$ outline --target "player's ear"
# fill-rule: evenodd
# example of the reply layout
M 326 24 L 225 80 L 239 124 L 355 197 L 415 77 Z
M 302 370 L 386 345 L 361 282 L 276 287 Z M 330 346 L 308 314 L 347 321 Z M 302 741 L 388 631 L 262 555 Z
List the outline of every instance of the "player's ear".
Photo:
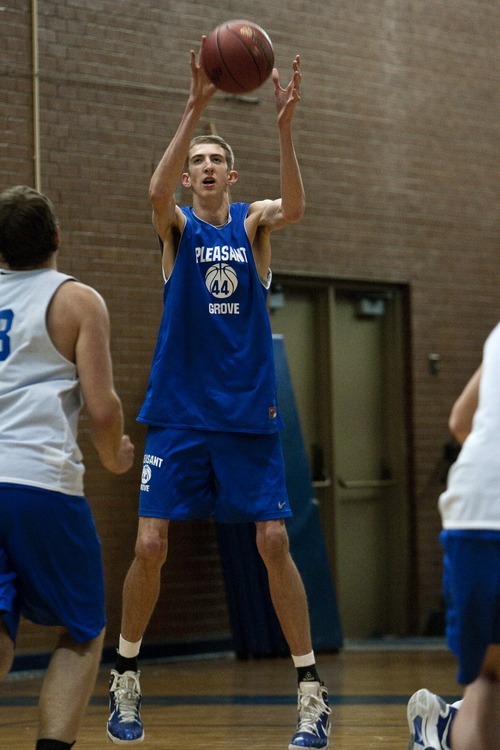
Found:
M 182 184 L 184 188 L 188 188 L 191 186 L 189 173 L 188 172 L 184 172 L 183 174 L 182 172 L 181 178 Z
M 238 178 L 238 174 L 236 170 L 230 170 L 228 173 L 228 183 L 229 185 L 233 185 L 237 182 Z

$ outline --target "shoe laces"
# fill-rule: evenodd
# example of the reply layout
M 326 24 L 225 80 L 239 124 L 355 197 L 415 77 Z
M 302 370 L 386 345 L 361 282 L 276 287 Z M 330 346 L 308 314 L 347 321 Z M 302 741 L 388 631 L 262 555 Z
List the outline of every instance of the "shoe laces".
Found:
M 331 710 L 324 701 L 321 695 L 317 695 L 308 693 L 302 693 L 299 699 L 299 711 L 298 732 L 306 732 L 318 734 L 318 724 L 323 714 L 329 715 Z
M 115 676 L 115 681 L 111 689 L 114 696 L 115 704 L 120 723 L 131 723 L 138 719 L 139 708 L 138 703 L 141 696 L 139 684 L 138 675 L 130 674 Z

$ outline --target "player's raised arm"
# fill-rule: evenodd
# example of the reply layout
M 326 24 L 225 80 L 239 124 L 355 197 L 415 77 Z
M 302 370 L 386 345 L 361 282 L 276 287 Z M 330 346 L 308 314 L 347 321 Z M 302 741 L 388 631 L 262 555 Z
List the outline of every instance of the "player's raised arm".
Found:
M 300 63 L 300 58 L 297 54 L 293 62 L 293 71 L 292 78 L 284 89 L 280 84 L 279 74 L 276 67 L 273 71 L 272 76 L 274 84 L 280 147 L 281 214 L 284 222 L 297 222 L 301 220 L 305 209 L 305 194 L 301 175 L 292 137 L 292 122 L 296 107 L 300 99 L 301 70 Z
M 182 173 L 190 142 L 194 134 L 201 115 L 217 88 L 207 77 L 200 62 L 205 40 L 203 36 L 198 57 L 192 49 L 190 55 L 191 75 L 191 86 L 185 109 L 178 127 L 172 139 L 151 178 L 149 189 L 149 193 L 153 208 L 153 222 L 159 234 L 163 236 L 164 225 L 165 221 L 172 224 L 175 220 L 175 208 L 174 193 L 179 179 Z
M 302 219 L 305 208 L 305 193 L 299 166 L 292 137 L 292 123 L 295 110 L 300 98 L 300 86 L 301 80 L 300 57 L 296 56 L 293 62 L 293 75 L 287 86 L 283 88 L 280 83 L 279 72 L 275 67 L 272 74 L 275 91 L 280 153 L 280 173 L 281 199 L 256 201 L 250 207 L 247 224 L 247 230 L 252 241 L 259 226 L 264 226 L 273 232 L 288 223 L 296 223 Z

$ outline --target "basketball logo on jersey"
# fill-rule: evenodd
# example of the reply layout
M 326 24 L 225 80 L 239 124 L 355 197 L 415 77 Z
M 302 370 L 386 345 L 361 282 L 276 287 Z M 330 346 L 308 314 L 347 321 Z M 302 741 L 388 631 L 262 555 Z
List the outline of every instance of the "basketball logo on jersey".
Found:
M 149 484 L 148 484 L 150 480 L 152 475 L 152 471 L 149 465 L 145 464 L 144 463 L 143 467 L 141 479 L 141 491 L 149 491 Z
M 224 299 L 230 297 L 235 291 L 238 285 L 238 280 L 236 272 L 233 267 L 225 263 L 218 263 L 209 267 L 205 276 L 205 283 L 207 288 L 212 295 L 219 299 Z

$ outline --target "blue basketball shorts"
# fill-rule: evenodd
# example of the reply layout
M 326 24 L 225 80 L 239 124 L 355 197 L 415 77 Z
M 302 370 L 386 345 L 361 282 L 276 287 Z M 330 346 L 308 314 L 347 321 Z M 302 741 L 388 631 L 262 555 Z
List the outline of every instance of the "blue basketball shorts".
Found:
M 286 518 L 292 515 L 287 494 L 284 461 L 279 434 L 259 434 L 233 433 L 148 426 L 141 483 L 139 515 L 173 520 L 210 519 L 226 523 L 253 522 Z
M 91 511 L 85 497 L 68 495 L 43 489 L 8 483 L 0 483 L 0 617 L 7 628 L 10 637 L 15 643 L 20 615 L 40 626 L 64 626 L 76 642 L 82 643 L 97 637 L 106 624 L 103 568 L 100 543 Z
M 458 682 L 465 685 L 474 681 L 479 674 L 489 644 L 500 644 L 500 531 L 445 530 L 439 535 L 444 552 L 443 590 L 446 606 L 446 634 L 449 647 L 458 659 Z

